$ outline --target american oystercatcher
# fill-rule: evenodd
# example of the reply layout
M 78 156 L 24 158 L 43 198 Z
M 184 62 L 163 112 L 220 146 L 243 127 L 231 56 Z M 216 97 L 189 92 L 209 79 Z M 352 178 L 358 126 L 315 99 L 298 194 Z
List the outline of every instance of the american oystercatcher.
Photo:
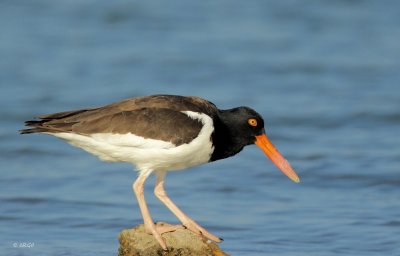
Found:
M 71 144 L 97 156 L 102 160 L 116 162 L 127 162 L 133 164 L 139 172 L 138 178 L 133 182 L 133 190 L 137 198 L 147 232 L 153 235 L 164 250 L 168 247 L 160 234 L 180 228 L 186 228 L 213 241 L 220 242 L 221 238 L 215 236 L 199 225 L 178 208 L 168 196 L 164 188 L 164 180 L 167 172 L 183 169 L 229 157 L 234 155 L 241 151 L 245 145 L 255 144 L 261 148 L 264 152 L 280 170 L 295 182 L 299 182 L 299 178 L 288 163 L 269 140 L 265 133 L 263 119 L 256 111 L 247 107 L 240 107 L 224 110 L 218 109 L 213 103 L 198 97 L 191 97 L 168 95 L 154 95 L 123 100 L 103 107 L 77 110 L 39 116 L 39 120 L 26 121 L 26 125 L 31 128 L 19 131 L 23 134 L 36 133 L 49 134 L 65 140 Z M 183 225 L 170 225 L 154 223 L 150 215 L 144 196 L 144 184 L 148 176 L 154 172 L 156 176 L 155 195 L 173 212 Z

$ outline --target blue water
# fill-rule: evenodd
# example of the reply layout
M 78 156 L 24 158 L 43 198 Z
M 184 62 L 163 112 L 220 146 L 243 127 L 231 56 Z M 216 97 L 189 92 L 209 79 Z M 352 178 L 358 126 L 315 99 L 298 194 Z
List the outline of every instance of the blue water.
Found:
M 0 251 L 2 255 L 115 255 L 118 247 L 117 234 L 123 229 L 132 227 L 143 221 L 130 186 L 136 175 L 128 164 L 108 164 L 55 138 L 44 135 L 18 135 L 17 130 L 22 128 L 23 121 L 40 114 L 101 105 L 125 98 L 160 93 L 202 96 L 225 108 L 246 105 L 253 107 L 265 117 L 268 135 L 297 171 L 303 181 L 299 184 L 293 183 L 271 164 L 258 148 L 251 146 L 232 158 L 168 175 L 166 185 L 170 195 L 184 211 L 212 232 L 226 239 L 220 246 L 231 255 L 329 256 L 334 255 L 400 255 L 400 2 L 395 0 L 285 1 L 98 1 L 10 0 L 0 2 L 0 171 Z M 163 221 L 178 222 L 152 194 L 153 178 L 147 183 L 146 194 L 154 219 Z

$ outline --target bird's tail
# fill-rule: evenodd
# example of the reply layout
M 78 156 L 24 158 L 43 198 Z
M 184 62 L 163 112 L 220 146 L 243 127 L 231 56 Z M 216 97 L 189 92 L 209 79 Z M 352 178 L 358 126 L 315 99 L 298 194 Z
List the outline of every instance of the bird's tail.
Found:
M 24 134 L 39 133 L 48 131 L 48 129 L 41 127 L 45 121 L 43 120 L 30 120 L 25 122 L 25 126 L 31 127 L 31 128 L 19 130 L 20 134 Z
M 78 122 L 74 120 L 66 120 L 66 119 L 87 111 L 87 109 L 80 109 L 82 110 L 77 110 L 44 115 L 38 117 L 39 120 L 29 120 L 25 122 L 25 126 L 31 127 L 30 128 L 19 130 L 20 134 L 42 133 L 43 132 L 65 132 L 70 130 L 71 126 Z

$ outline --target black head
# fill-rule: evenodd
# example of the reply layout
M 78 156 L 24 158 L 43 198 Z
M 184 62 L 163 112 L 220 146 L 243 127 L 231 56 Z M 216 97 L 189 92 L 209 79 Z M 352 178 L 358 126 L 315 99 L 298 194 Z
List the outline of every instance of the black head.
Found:
M 236 142 L 241 144 L 244 146 L 255 143 L 256 137 L 265 133 L 264 128 L 264 121 L 260 114 L 248 107 L 239 107 L 235 108 L 221 111 L 221 119 L 226 126 L 227 126 L 231 133 L 235 138 Z
M 256 140 L 256 136 L 264 134 L 264 122 L 261 116 L 255 111 L 247 107 L 240 107 L 226 110 L 219 110 L 219 119 L 215 119 L 214 122 L 215 130 L 213 134 L 212 139 L 215 149 L 210 160 L 213 161 L 229 157 L 238 153 L 247 145 L 254 144 Z
M 221 122 L 220 124 L 216 124 L 216 128 L 213 140 L 215 147 L 211 160 L 212 161 L 228 157 L 234 155 L 242 150 L 244 146 L 251 144 L 255 144 L 263 150 L 263 151 L 279 169 L 295 182 L 299 182 L 299 178 L 288 162 L 285 159 L 278 151 L 265 134 L 264 125 L 264 121 L 258 113 L 252 109 L 247 107 L 240 107 L 232 109 L 220 111 L 219 115 Z

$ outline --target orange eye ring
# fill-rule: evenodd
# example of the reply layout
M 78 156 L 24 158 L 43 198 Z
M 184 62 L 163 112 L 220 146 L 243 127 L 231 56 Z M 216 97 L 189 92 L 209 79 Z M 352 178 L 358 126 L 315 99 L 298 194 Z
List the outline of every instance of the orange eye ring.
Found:
M 253 118 L 249 118 L 251 119 L 248 119 L 248 124 L 251 126 L 256 127 L 257 125 L 257 120 Z

